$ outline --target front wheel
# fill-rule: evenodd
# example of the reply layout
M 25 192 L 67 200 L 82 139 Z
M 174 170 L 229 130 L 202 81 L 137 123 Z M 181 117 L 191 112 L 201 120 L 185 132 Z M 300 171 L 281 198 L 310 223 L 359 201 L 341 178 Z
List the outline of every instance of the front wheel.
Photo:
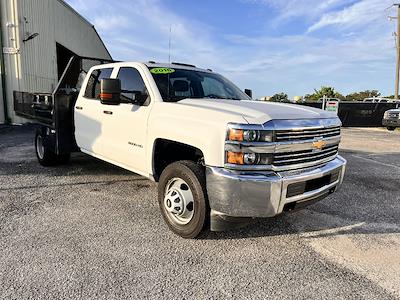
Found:
M 70 154 L 68 154 L 58 155 L 53 152 L 45 145 L 44 140 L 45 138 L 43 134 L 40 130 L 38 130 L 35 136 L 35 149 L 37 158 L 39 162 L 42 166 L 53 166 L 66 163 L 68 162 L 70 158 Z
M 396 128 L 397 127 L 389 126 L 386 128 L 390 131 L 394 131 Z
M 161 174 L 158 189 L 158 199 L 161 212 L 165 221 L 171 230 L 176 234 L 184 238 L 195 238 L 206 228 L 209 212 L 207 197 L 204 171 L 202 166 L 191 161 L 178 161 L 167 166 Z

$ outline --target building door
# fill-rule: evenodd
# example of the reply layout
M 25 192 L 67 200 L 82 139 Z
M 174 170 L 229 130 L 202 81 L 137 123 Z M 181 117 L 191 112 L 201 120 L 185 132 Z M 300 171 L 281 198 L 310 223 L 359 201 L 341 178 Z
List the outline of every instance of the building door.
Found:
M 58 80 L 60 79 L 68 63 L 72 56 L 76 55 L 75 53 L 58 43 L 56 43 L 56 50 L 57 62 L 57 66 Z

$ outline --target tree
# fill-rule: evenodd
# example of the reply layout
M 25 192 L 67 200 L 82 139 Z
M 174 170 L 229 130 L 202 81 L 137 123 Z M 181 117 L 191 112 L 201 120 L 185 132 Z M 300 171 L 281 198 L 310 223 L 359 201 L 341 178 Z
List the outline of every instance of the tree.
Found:
M 306 101 L 317 101 L 325 96 L 329 98 L 337 98 L 343 100 L 345 97 L 334 89 L 335 88 L 327 86 L 323 86 L 318 90 L 314 89 L 314 93 L 312 94 L 306 94 L 304 97 Z
M 346 96 L 346 100 L 351 101 L 361 101 L 366 98 L 374 97 L 378 97 L 382 95 L 381 94 L 378 90 L 366 90 L 364 91 L 351 93 Z
M 270 98 L 270 101 L 277 102 L 286 102 L 290 101 L 288 99 L 288 95 L 286 93 L 280 92 L 282 93 L 278 93 L 274 95 Z

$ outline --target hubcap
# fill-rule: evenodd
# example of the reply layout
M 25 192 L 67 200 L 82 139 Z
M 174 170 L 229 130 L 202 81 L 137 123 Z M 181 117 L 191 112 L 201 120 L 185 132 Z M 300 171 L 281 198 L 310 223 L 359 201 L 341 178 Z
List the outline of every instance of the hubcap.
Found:
M 44 148 L 43 143 L 42 136 L 38 135 L 36 141 L 36 145 L 37 153 L 40 159 L 43 159 L 44 155 Z
M 166 186 L 164 201 L 164 207 L 170 219 L 177 224 L 184 225 L 190 222 L 193 217 L 194 213 L 194 204 L 193 195 L 188 184 L 184 180 L 180 178 L 172 178 Z

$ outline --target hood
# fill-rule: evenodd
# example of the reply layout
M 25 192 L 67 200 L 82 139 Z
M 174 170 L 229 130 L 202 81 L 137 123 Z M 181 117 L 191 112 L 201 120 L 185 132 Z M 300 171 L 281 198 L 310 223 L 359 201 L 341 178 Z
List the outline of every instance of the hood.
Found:
M 178 102 L 178 104 L 204 108 L 220 111 L 225 113 L 229 113 L 237 115 L 239 112 L 248 123 L 253 124 L 262 124 L 273 119 L 316 119 L 333 118 L 337 117 L 336 114 L 319 109 L 301 105 L 280 103 L 255 101 L 251 100 L 233 100 L 211 99 L 185 99 Z

